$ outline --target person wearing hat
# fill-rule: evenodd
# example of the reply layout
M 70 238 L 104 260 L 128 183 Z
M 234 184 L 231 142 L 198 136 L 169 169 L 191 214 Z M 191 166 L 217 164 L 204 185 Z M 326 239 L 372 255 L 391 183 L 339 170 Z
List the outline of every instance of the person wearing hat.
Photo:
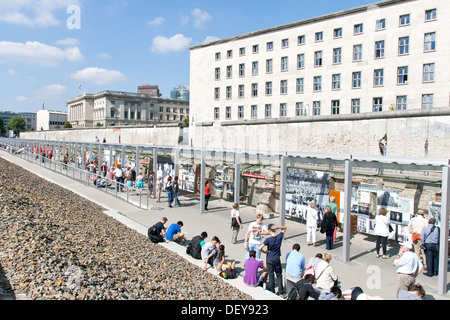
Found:
M 424 265 L 424 270 L 428 269 L 427 268 L 425 256 L 425 252 L 421 248 L 421 234 L 424 227 L 427 226 L 428 222 L 425 218 L 423 211 L 419 211 L 416 216 L 412 218 L 408 224 L 408 231 L 412 236 L 412 240 L 414 251 L 419 259 Z
M 400 247 L 401 246 L 398 254 L 395 258 L 393 264 L 397 269 L 398 276 L 397 297 L 399 292 L 403 290 L 410 291 L 415 283 L 416 279 L 418 275 L 423 269 L 423 265 L 418 258 L 416 254 L 411 251 L 413 248 L 413 244 L 410 242 L 404 242 L 400 243 Z
M 268 281 L 267 290 L 275 293 L 275 275 L 276 277 L 277 295 L 282 295 L 284 292 L 282 277 L 281 254 L 281 245 L 283 237 L 286 231 L 286 226 L 280 226 L 278 227 L 273 224 L 269 224 L 268 229 L 270 236 L 260 246 L 258 250 L 266 254 L 266 262 L 268 273 L 269 280 Z M 277 235 L 277 229 L 282 231 Z M 263 249 L 267 246 L 267 250 Z

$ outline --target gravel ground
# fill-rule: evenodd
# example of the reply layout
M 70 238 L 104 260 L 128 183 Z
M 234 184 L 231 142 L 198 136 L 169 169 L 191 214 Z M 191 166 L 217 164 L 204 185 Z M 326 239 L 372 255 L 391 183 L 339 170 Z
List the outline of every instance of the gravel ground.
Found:
M 19 167 L 0 158 L 0 299 L 61 300 L 199 300 L 250 300 L 251 298 L 224 281 L 206 272 L 170 251 L 152 243 L 144 236 L 114 220 L 103 213 L 104 209 L 71 192 L 38 177 Z

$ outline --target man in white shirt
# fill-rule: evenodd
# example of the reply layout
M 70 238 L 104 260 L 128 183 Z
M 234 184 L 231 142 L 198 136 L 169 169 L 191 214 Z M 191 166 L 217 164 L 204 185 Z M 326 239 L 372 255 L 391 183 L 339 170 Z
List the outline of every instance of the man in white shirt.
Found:
M 122 191 L 123 187 L 124 180 L 123 177 L 123 172 L 121 164 L 118 164 L 117 168 L 113 171 L 113 173 L 115 177 L 117 182 L 116 185 L 116 190 L 118 191 Z
M 262 223 L 263 218 L 263 214 L 258 214 L 255 222 L 250 223 L 247 232 L 245 236 L 244 247 L 246 250 L 246 255 L 245 260 L 249 259 L 249 254 L 250 250 L 256 250 L 256 260 L 261 260 L 261 253 L 259 250 L 259 248 L 262 243 L 262 235 L 268 235 L 269 233 L 266 225 Z
M 408 225 L 408 230 L 412 237 L 412 241 L 414 249 L 414 251 L 424 266 L 425 271 L 427 266 L 426 263 L 425 254 L 421 247 L 422 243 L 420 239 L 421 235 L 423 229 L 428 223 L 427 219 L 425 219 L 423 211 L 419 211 L 416 216 L 411 219 Z
M 404 242 L 400 243 L 401 247 L 399 253 L 395 258 L 393 264 L 397 268 L 398 278 L 397 296 L 401 290 L 411 291 L 412 287 L 415 283 L 416 279 L 418 275 L 422 270 L 423 266 L 416 254 L 411 251 L 413 247 L 412 242 Z

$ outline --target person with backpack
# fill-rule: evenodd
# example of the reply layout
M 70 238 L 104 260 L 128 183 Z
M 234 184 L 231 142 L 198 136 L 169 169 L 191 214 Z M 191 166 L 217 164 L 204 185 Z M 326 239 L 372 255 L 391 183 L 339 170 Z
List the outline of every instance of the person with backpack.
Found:
M 172 208 L 173 196 L 174 198 L 173 191 L 173 185 L 172 178 L 170 175 L 167 180 L 166 186 L 165 187 L 168 197 L 168 207 Z
M 169 220 L 165 217 L 163 217 L 160 222 L 157 223 L 148 229 L 148 236 L 150 240 L 154 243 L 164 242 L 165 231 L 165 227 L 164 224 Z
M 287 300 L 308 300 L 309 296 L 316 300 L 318 300 L 320 295 L 320 292 L 315 290 L 313 286 L 313 283 L 315 283 L 315 279 L 314 275 L 310 274 L 309 274 L 304 277 L 304 278 L 297 282 L 293 288 L 291 290 L 288 295 Z
M 200 234 L 200 235 L 193 237 L 189 244 L 188 245 L 185 253 L 191 256 L 195 259 L 200 260 L 202 259 L 201 255 L 202 247 L 204 246 L 205 242 L 204 240 L 206 239 L 208 235 L 206 231 L 205 231 Z

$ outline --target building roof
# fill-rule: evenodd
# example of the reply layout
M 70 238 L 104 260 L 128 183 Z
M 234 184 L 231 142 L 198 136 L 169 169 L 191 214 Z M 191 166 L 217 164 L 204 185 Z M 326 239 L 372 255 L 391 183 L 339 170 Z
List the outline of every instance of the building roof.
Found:
M 369 9 L 379 7 L 383 7 L 407 2 L 418 1 L 416 0 L 386 0 L 358 7 L 337 12 L 325 15 L 304 20 L 275 27 L 253 32 L 240 35 L 232 37 L 211 42 L 189 47 L 190 50 L 193 50 L 215 45 L 221 44 L 229 42 L 257 36 L 265 34 L 293 28 L 326 20 L 341 17 L 347 15 L 363 12 Z
M 73 98 L 69 99 L 67 103 L 72 103 L 85 99 L 97 99 L 102 97 L 109 96 L 128 98 L 139 98 L 151 100 L 155 100 L 160 102 L 164 102 L 168 103 L 175 102 L 179 103 L 180 101 L 181 100 L 176 100 L 163 98 L 153 97 L 145 94 L 115 91 L 106 90 L 101 92 L 93 94 L 87 93 L 81 95 Z

